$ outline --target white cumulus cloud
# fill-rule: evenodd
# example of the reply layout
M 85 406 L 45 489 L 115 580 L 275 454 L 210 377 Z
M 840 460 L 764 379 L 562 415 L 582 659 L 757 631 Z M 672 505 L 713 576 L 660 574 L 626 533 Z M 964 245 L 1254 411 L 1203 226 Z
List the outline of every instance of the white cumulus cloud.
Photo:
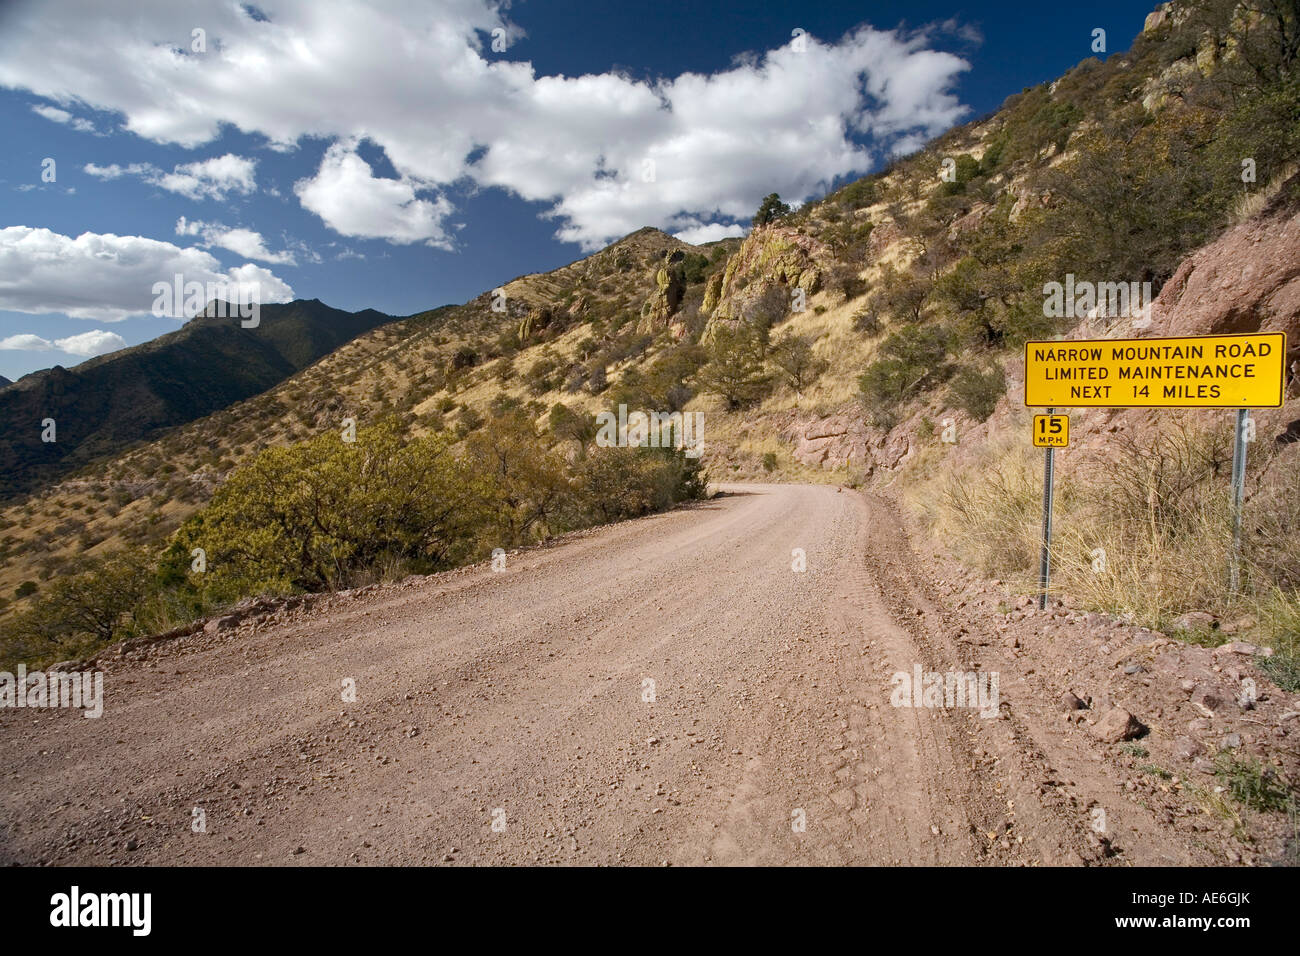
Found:
M 317 215 L 332 229 L 344 236 L 386 239 L 393 243 L 406 244 L 422 241 L 431 246 L 452 248 L 443 226 L 443 221 L 452 211 L 451 203 L 442 196 L 432 200 L 416 198 L 417 183 L 409 181 L 375 177 L 371 168 L 356 152 L 352 144 L 338 143 L 328 149 L 315 176 L 298 181 L 293 188 L 303 206 Z
M 82 167 L 85 173 L 107 181 L 115 180 L 127 174 L 139 177 L 148 183 L 195 200 L 207 198 L 224 200 L 231 192 L 246 195 L 251 193 L 256 189 L 255 172 L 256 161 L 229 153 L 222 156 L 175 166 L 170 174 L 148 163 L 139 164 L 98 166 L 92 162 Z
M 743 236 L 746 231 L 744 227 L 738 224 L 729 225 L 721 223 L 710 223 L 704 224 L 691 222 L 688 226 L 682 223 L 675 224 L 679 231 L 673 233 L 674 237 L 684 242 L 697 245 L 715 241 L 726 238 Z
M 94 125 L 90 121 L 75 117 L 70 112 L 48 105 L 32 105 L 33 112 L 53 122 L 61 124 L 70 124 L 73 129 L 82 132 L 94 132 Z
M 0 340 L 0 350 L 47 351 L 60 351 L 85 358 L 106 354 L 126 347 L 126 341 L 116 333 L 100 330 L 82 333 L 50 341 L 34 334 L 19 334 Z
M 33 112 L 53 122 L 65 124 L 72 119 L 72 114 L 64 110 L 54 107 L 46 105 L 34 105 L 32 108 Z
M 94 330 L 63 338 L 55 339 L 54 344 L 55 348 L 74 355 L 89 357 L 101 355 L 126 347 L 126 341 L 117 333 L 101 330 Z
M 140 164 L 134 164 L 128 167 L 124 167 L 118 164 L 111 164 L 107 166 L 99 166 L 92 162 L 86 164 L 83 168 L 84 172 L 99 179 L 107 181 L 115 180 L 127 173 L 142 174 L 153 168 Z
M 296 264 L 295 256 L 290 251 L 272 252 L 267 248 L 264 238 L 259 232 L 241 227 L 228 227 L 221 223 L 190 220 L 183 216 L 178 219 L 175 229 L 177 235 L 197 236 L 205 247 L 215 246 L 226 249 L 246 258 L 277 264 Z
M 226 125 L 264 137 L 272 149 L 290 150 L 309 137 L 330 144 L 318 171 L 295 189 L 300 202 L 341 235 L 448 246 L 444 222 L 453 210 L 443 193 L 454 186 L 497 187 L 542 204 L 561 238 L 592 248 L 646 224 L 683 231 L 710 224 L 746 224 L 763 196 L 774 191 L 793 203 L 814 197 L 838 178 L 864 172 L 885 154 L 913 146 L 951 126 L 968 113 L 952 90 L 968 62 L 934 46 L 943 35 L 969 42 L 971 35 L 953 22 L 916 31 L 857 28 L 837 39 L 806 36 L 769 51 L 740 56 L 726 69 L 642 81 L 616 71 L 579 76 L 538 76 L 521 42 L 501 54 L 490 50 L 490 32 L 501 27 L 515 41 L 520 35 L 494 0 L 333 0 L 324 11 L 316 0 L 279 0 L 261 17 L 228 0 L 135 0 L 132 17 L 120 17 L 98 0 L 63 0 L 56 9 L 34 3 L 9 16 L 0 37 L 0 86 L 23 89 L 61 105 L 77 103 L 122 114 L 124 128 L 152 141 L 194 147 L 212 142 Z M 252 170 L 228 156 L 153 175 L 161 187 L 197 197 L 252 189 Z M 382 149 L 398 178 L 378 178 L 352 145 L 364 139 Z M 201 21 L 207 32 L 207 53 L 190 52 L 191 29 Z
M 255 190 L 255 160 L 228 153 L 211 159 L 176 166 L 171 173 L 161 174 L 150 181 L 164 189 L 180 194 L 192 199 L 210 198 L 222 200 L 231 192 L 248 195 Z
M 293 288 L 266 269 L 249 263 L 223 271 L 215 256 L 198 248 L 181 248 L 171 243 L 138 236 L 84 233 L 74 238 L 43 228 L 13 226 L 0 228 L 0 309 L 39 314 L 58 312 L 72 317 L 111 322 L 150 312 L 156 295 L 151 291 L 156 282 L 173 283 L 175 275 L 181 275 L 184 283 L 197 282 L 225 287 L 235 282 L 258 283 L 261 303 L 284 302 L 293 299 Z
M 53 343 L 48 340 L 34 334 L 26 333 L 9 336 L 0 340 L 0 350 L 48 351 L 53 349 Z

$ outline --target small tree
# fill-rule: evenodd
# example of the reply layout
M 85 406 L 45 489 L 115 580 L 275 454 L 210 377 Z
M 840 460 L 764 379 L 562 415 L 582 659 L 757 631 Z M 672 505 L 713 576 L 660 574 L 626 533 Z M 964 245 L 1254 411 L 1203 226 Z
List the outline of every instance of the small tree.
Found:
M 54 646 L 71 644 L 78 638 L 90 638 L 99 645 L 134 633 L 134 622 L 141 605 L 153 589 L 152 555 L 140 548 L 128 548 L 104 557 L 82 559 L 55 580 L 34 606 L 11 622 L 11 631 L 31 648 L 45 653 Z
M 900 271 L 886 264 L 883 278 L 878 292 L 874 296 L 873 303 L 895 318 L 910 322 L 919 322 L 930 290 L 930 283 L 909 271 Z
M 862 278 L 857 269 L 850 265 L 838 264 L 831 269 L 828 279 L 828 285 L 842 293 L 847 301 L 862 295 L 866 289 L 867 283 Z
M 579 414 L 562 403 L 555 403 L 550 410 L 548 421 L 549 430 L 556 438 L 564 440 L 574 440 L 585 444 L 591 441 L 597 431 L 594 416 Z
M 752 340 L 760 359 L 765 358 L 768 350 L 771 328 L 785 318 L 789 310 L 791 301 L 791 292 L 786 287 L 774 283 L 766 286 L 756 295 L 741 304 L 740 315 L 752 335 Z
M 568 507 L 570 494 L 563 457 L 558 450 L 546 447 L 539 439 L 530 414 L 519 410 L 512 410 L 491 420 L 489 426 L 474 433 L 466 443 L 467 457 L 474 473 L 487 478 L 485 500 L 490 511 L 489 540 L 517 542 L 550 535 L 552 522 Z
M 771 351 L 770 356 L 771 360 L 783 374 L 788 384 L 799 394 L 827 368 L 828 363 L 814 354 L 811 344 L 805 335 L 789 334 L 778 341 Z
M 710 360 L 699 372 L 699 382 L 704 389 L 723 398 L 729 409 L 735 409 L 761 399 L 769 387 L 769 379 L 758 351 L 757 337 L 751 327 L 742 323 L 734 327 L 721 327 L 717 329 L 709 350 Z
M 890 429 L 899 419 L 899 407 L 913 396 L 940 383 L 950 375 L 951 367 L 947 361 L 948 336 L 944 328 L 933 326 L 908 325 L 888 336 L 879 349 L 877 360 L 867 367 L 859 382 L 864 402 L 871 413 L 873 423 Z
M 765 197 L 752 220 L 752 225 L 756 228 L 770 223 L 789 215 L 792 207 L 782 201 L 777 193 L 772 193 Z

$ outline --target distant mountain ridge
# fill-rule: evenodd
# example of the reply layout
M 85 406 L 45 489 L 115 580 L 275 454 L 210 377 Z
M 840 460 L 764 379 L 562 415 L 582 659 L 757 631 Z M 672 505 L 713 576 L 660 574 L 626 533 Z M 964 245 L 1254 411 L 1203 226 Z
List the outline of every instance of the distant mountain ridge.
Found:
M 6 426 L 0 438 L 0 497 L 8 497 L 57 478 L 101 456 L 120 453 L 129 445 L 261 393 L 303 369 L 356 336 L 395 319 L 373 309 L 353 313 L 334 309 L 314 299 L 261 307 L 259 326 L 243 329 L 238 318 L 194 317 L 178 330 L 133 347 L 88 360 L 69 370 L 60 366 L 24 376 L 0 395 L 0 419 Z M 45 441 L 47 419 L 54 419 L 54 441 Z

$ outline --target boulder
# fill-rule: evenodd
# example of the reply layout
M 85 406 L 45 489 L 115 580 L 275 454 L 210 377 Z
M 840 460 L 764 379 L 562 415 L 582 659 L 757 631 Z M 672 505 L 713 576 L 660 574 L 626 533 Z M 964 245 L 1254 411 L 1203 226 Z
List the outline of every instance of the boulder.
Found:
M 1101 719 L 1090 727 L 1092 734 L 1100 740 L 1107 743 L 1117 743 L 1139 737 L 1146 729 L 1136 717 L 1124 709 L 1116 707 L 1107 712 Z
M 1059 709 L 1066 712 L 1070 712 L 1085 709 L 1087 705 L 1073 693 L 1068 691 L 1058 700 Z

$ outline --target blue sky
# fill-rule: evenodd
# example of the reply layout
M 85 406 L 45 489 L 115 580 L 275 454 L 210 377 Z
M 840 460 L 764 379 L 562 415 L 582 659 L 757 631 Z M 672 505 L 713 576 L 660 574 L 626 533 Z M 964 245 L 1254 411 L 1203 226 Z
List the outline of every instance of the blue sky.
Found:
M 1050 6 L 1039 4 L 695 2 L 588 4 L 523 0 L 501 10 L 483 0 L 410 0 L 406 2 L 267 0 L 254 7 L 229 0 L 55 0 L 18 2 L 0 8 L 0 347 L 0 375 L 10 377 L 143 341 L 179 327 L 185 316 L 152 315 L 153 283 L 181 272 L 187 281 L 258 282 L 263 302 L 312 297 L 348 310 L 372 307 L 398 315 L 468 299 L 517 275 L 559 267 L 645 224 L 697 241 L 740 232 L 764 193 L 810 199 L 953 125 L 996 109 L 1010 93 L 1057 76 L 1090 54 L 1094 28 L 1106 29 L 1108 53 L 1127 49 L 1151 7 L 1138 3 Z

